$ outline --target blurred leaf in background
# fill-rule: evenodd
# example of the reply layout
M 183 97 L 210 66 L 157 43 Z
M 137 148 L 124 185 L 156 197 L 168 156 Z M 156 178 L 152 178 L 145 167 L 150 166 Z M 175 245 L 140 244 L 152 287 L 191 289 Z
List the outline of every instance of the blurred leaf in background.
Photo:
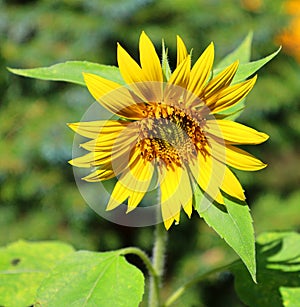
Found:
M 289 24 L 295 17 L 287 13 L 284 0 L 215 0 L 211 1 L 177 0 L 53 0 L 16 0 L 8 1 L 0 0 L 0 87 L 1 91 L 0 118 L 0 244 L 4 245 L 20 238 L 32 240 L 59 239 L 70 243 L 78 249 L 107 250 L 133 244 L 147 250 L 151 248 L 152 228 L 126 228 L 111 223 L 97 216 L 85 203 L 76 187 L 71 166 L 66 163 L 71 158 L 73 134 L 64 123 L 78 121 L 93 101 L 86 89 L 78 85 L 22 78 L 9 73 L 5 67 L 24 68 L 48 66 L 69 60 L 85 60 L 98 63 L 116 65 L 116 42 L 121 42 L 131 54 L 137 56 L 137 42 L 141 30 L 145 30 L 160 51 L 162 37 L 168 47 L 171 66 L 176 63 L 176 33 L 184 37 L 186 45 L 196 51 L 192 59 L 197 58 L 210 42 L 214 41 L 216 48 L 216 64 L 239 45 L 249 32 L 253 31 L 252 61 L 278 50 L 278 37 L 290 29 Z M 283 51 L 259 72 L 257 84 L 247 99 L 246 108 L 238 120 L 270 135 L 269 142 L 251 151 L 270 165 L 263 172 L 249 173 L 236 172 L 247 193 L 248 202 L 251 207 L 257 233 L 268 230 L 299 230 L 299 177 L 300 89 L 299 85 L 300 67 L 295 57 L 300 52 L 290 53 L 282 39 Z M 216 234 L 196 218 L 187 224 L 183 222 L 169 233 L 170 239 L 166 283 L 169 289 L 177 286 L 167 277 L 173 275 L 188 275 L 197 270 L 222 264 L 235 257 L 232 252 Z M 231 306 L 243 306 L 233 292 L 231 275 L 225 274 L 219 278 L 193 288 L 178 301 L 180 307 L 185 303 L 198 305 L 201 299 L 204 306 L 217 306 L 221 304 Z M 298 50 L 296 44 L 290 50 Z M 177 242 L 185 242 L 184 248 Z

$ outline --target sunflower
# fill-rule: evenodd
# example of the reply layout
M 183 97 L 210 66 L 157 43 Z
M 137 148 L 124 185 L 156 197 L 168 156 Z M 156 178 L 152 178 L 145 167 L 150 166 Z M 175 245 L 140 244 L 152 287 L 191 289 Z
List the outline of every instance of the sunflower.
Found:
M 94 168 L 91 173 L 82 179 L 90 182 L 101 181 L 116 177 L 118 178 L 107 206 L 107 210 L 111 210 L 126 202 L 128 213 L 136 208 L 145 195 L 154 179 L 159 187 L 162 218 L 167 230 L 174 222 L 179 223 L 181 207 L 190 218 L 193 210 L 193 193 L 196 186 L 203 191 L 206 199 L 224 205 L 224 193 L 241 201 L 245 200 L 243 188 L 229 167 L 241 170 L 252 171 L 264 168 L 265 164 L 237 146 L 247 144 L 258 144 L 267 140 L 268 136 L 249 127 L 226 119 L 218 114 L 238 103 L 250 92 L 256 81 L 256 76 L 241 83 L 231 85 L 238 67 L 238 62 L 233 63 L 215 76 L 211 75 L 214 58 L 214 46 L 212 42 L 192 66 L 191 58 L 182 39 L 177 35 L 177 64 L 175 70 L 166 78 L 167 73 L 163 68 L 154 46 L 148 36 L 143 31 L 139 41 L 140 65 L 118 43 L 117 50 L 118 65 L 126 86 L 121 85 L 94 74 L 84 73 L 85 82 L 89 91 L 96 100 L 113 114 L 118 115 L 117 119 L 73 123 L 68 125 L 77 133 L 91 140 L 80 145 L 89 152 L 69 162 L 76 167 Z

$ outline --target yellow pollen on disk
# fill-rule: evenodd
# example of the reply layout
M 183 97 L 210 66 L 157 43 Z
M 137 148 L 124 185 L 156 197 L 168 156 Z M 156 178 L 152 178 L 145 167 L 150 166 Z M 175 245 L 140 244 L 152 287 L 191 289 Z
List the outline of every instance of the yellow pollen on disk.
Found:
M 137 145 L 140 151 L 141 156 L 147 161 L 151 161 L 155 159 L 159 163 L 163 162 L 168 166 L 172 167 L 173 165 L 182 166 L 182 164 L 188 161 L 191 156 L 196 156 L 199 151 L 203 154 L 207 154 L 204 148 L 207 142 L 204 132 L 205 119 L 196 117 L 191 110 L 184 110 L 175 106 L 168 105 L 164 105 L 160 103 L 152 103 L 147 106 L 145 113 L 145 118 L 139 122 L 139 139 Z

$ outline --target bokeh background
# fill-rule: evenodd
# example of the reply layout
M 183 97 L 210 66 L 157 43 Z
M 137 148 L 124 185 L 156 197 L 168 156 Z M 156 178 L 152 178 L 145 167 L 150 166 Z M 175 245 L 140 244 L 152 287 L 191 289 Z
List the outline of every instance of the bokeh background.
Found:
M 22 78 L 9 73 L 5 67 L 28 68 L 50 65 L 68 60 L 83 60 L 116 65 L 116 42 L 120 42 L 137 59 L 138 39 L 141 31 L 145 30 L 160 51 L 162 37 L 168 47 L 171 65 L 175 64 L 176 48 L 176 33 L 182 37 L 189 49 L 193 48 L 194 60 L 212 40 L 216 47 L 216 62 L 235 48 L 250 31 L 254 32 L 252 60 L 264 57 L 283 45 L 281 53 L 259 72 L 259 80 L 247 100 L 247 107 L 239 121 L 269 134 L 271 139 L 267 143 L 248 149 L 270 165 L 261 172 L 250 173 L 236 172 L 247 192 L 248 202 L 252 211 L 256 233 L 272 230 L 300 230 L 299 204 L 300 200 L 299 184 L 300 180 L 299 150 L 300 116 L 299 110 L 300 90 L 300 1 L 268 0 L 115 0 L 48 0 L 34 1 L 0 0 L 0 171 L 0 246 L 19 239 L 39 240 L 52 239 L 69 242 L 77 248 L 101 251 L 136 245 L 151 253 L 154 228 L 128 228 L 113 224 L 96 215 L 84 201 L 76 187 L 71 166 L 67 162 L 71 157 L 72 152 L 73 132 L 67 128 L 66 123 L 78 121 L 93 101 L 86 88 L 61 82 L 51 82 Z M 188 276 L 195 272 L 226 263 L 235 256 L 226 244 L 194 214 L 190 222 L 182 215 L 182 223 L 169 231 L 169 239 L 165 284 L 165 296 Z M 190 289 L 178 302 L 177 306 L 244 306 L 234 294 L 232 275 L 224 273 Z M 139 265 L 138 259 L 131 259 Z

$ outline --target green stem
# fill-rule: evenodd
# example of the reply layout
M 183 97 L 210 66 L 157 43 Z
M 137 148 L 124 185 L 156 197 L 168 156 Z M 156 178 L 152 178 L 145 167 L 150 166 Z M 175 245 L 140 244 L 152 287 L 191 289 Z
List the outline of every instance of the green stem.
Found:
M 232 265 L 238 261 L 239 260 L 236 260 L 231 263 L 218 268 L 216 268 L 203 274 L 196 276 L 189 281 L 184 284 L 175 291 L 166 301 L 163 305 L 163 307 L 168 307 L 172 305 L 184 292 L 187 289 L 197 283 L 205 279 L 209 276 L 215 273 L 217 273 L 225 270 L 232 266 Z
M 138 256 L 144 263 L 150 275 L 154 277 L 155 278 L 157 277 L 157 273 L 155 269 L 152 264 L 150 259 L 146 253 L 140 249 L 135 247 L 128 247 L 120 250 L 120 254 L 123 255 L 130 254 L 134 254 Z
M 149 289 L 149 307 L 160 307 L 160 289 L 162 281 L 162 277 L 164 272 L 165 254 L 166 249 L 167 233 L 163 223 L 157 223 L 155 230 L 155 240 L 153 250 L 152 259 L 152 263 L 157 275 L 155 276 L 152 275 L 150 278 Z

